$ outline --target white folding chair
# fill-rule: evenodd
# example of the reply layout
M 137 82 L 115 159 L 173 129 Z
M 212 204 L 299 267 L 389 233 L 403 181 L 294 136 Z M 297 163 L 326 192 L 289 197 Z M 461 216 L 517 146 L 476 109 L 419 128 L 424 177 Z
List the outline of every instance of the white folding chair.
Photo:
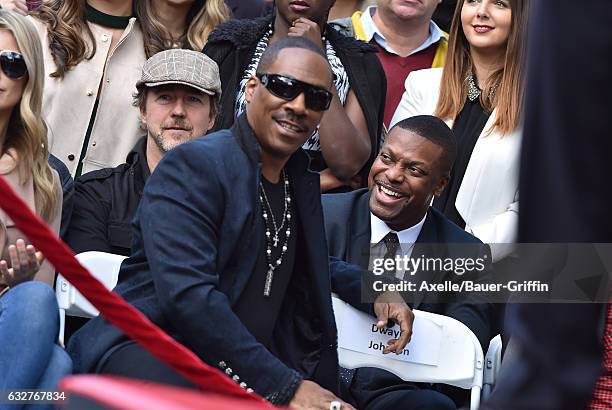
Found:
M 495 385 L 501 364 L 502 343 L 501 336 L 499 334 L 491 340 L 485 359 L 485 365 L 483 379 L 483 384 L 482 399 L 485 400 L 489 397 Z
M 429 383 L 441 383 L 471 390 L 471 398 L 470 409 L 475 410 L 479 408 L 483 379 L 483 352 L 478 340 L 468 327 L 453 318 L 422 311 L 414 310 L 415 321 L 429 321 L 434 324 L 440 333 L 437 338 L 440 342 L 438 358 L 435 365 L 408 362 L 396 360 L 388 355 L 372 354 L 345 348 L 339 344 L 338 351 L 340 365 L 346 368 L 371 367 L 384 369 L 396 375 L 405 381 Z M 342 339 L 343 325 L 342 321 L 347 309 L 353 313 L 367 317 L 366 313 L 358 312 L 352 307 L 336 297 L 332 297 L 334 312 L 340 341 Z M 370 323 L 375 323 L 374 317 L 369 317 Z M 358 337 L 352 334 L 351 338 Z
M 79 291 L 60 274 L 57 279 L 56 286 L 56 295 L 60 311 L 60 327 L 59 340 L 63 345 L 64 339 L 65 315 L 89 318 L 95 317 L 100 313 Z M 77 260 L 97 279 L 109 290 L 114 288 L 118 281 L 118 275 L 122 261 L 126 258 L 125 256 L 95 251 L 88 251 L 76 255 Z

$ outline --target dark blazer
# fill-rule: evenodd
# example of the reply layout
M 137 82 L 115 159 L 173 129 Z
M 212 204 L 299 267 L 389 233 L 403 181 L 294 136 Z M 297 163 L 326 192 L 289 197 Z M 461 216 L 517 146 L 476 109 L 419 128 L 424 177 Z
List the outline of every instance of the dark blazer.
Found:
M 220 102 L 221 108 L 215 123 L 216 130 L 230 127 L 234 121 L 235 103 L 240 81 L 250 63 L 258 42 L 267 30 L 274 17 L 270 15 L 259 19 L 249 20 L 232 20 L 218 26 L 210 35 L 203 51 L 218 64 L 223 91 Z M 368 44 L 343 35 L 327 24 L 325 29 L 327 38 L 334 48 L 347 73 L 351 87 L 363 111 L 367 123 L 372 149 L 370 157 L 362 173 L 365 176 L 378 152 L 382 128 L 386 95 L 386 79 L 384 71 L 376 54 L 376 48 Z
M 364 259 L 364 250 L 369 250 L 371 231 L 370 227 L 369 192 L 366 188 L 347 193 L 322 195 L 322 201 L 326 233 L 330 255 L 350 263 L 359 265 L 363 268 L 367 268 L 367 258 Z M 488 347 L 491 336 L 491 323 L 492 305 L 479 298 L 471 297 L 466 301 L 455 303 L 440 303 L 436 298 L 436 294 L 431 293 L 416 299 L 414 304 L 410 304 L 412 308 L 445 315 L 452 317 L 462 322 L 472 330 L 478 339 L 485 352 Z M 476 245 L 483 244 L 473 248 L 478 252 L 487 252 L 488 248 L 478 239 L 451 222 L 437 210 L 430 208 L 416 244 L 423 245 L 412 250 L 415 255 L 428 244 L 449 244 L 472 243 Z
M 320 198 L 319 175 L 307 170 L 308 156 L 300 149 L 292 156 L 286 167 L 291 179 L 296 212 L 301 222 L 303 284 L 289 288 L 275 331 L 275 340 L 280 342 L 277 357 L 255 340 L 232 310 L 253 272 L 260 249 L 263 226 L 258 195 L 261 169 L 259 145 L 243 114 L 230 130 L 223 130 L 181 145 L 167 153 L 147 182 L 134 222 L 132 256 L 123 263 L 116 292 L 144 313 L 147 317 L 189 348 L 207 363 L 220 367 L 223 360 L 246 383 L 262 396 L 293 395 L 297 373 L 314 380 L 328 390 L 338 390 L 337 336 L 331 301 L 330 274 Z M 93 372 L 105 354 L 113 347 L 125 340 L 125 336 L 101 317 L 96 317 L 71 338 L 68 348 L 77 372 Z

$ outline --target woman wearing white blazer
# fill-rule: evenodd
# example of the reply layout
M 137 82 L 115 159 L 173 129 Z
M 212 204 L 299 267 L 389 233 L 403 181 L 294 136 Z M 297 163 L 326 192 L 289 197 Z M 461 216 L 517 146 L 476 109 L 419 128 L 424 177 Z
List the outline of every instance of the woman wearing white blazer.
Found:
M 417 115 L 432 114 L 442 118 L 454 131 L 458 144 L 458 152 L 449 183 L 443 193 L 434 200 L 434 206 L 456 223 L 486 243 L 499 245 L 492 246 L 493 260 L 497 261 L 508 255 L 512 247 L 505 245 L 516 241 L 518 222 L 518 178 L 521 135 L 519 125 L 523 102 L 524 45 L 528 0 L 465 0 L 458 3 L 453 19 L 445 67 L 411 72 L 405 83 L 406 90 L 392 120 L 391 126 L 405 118 Z

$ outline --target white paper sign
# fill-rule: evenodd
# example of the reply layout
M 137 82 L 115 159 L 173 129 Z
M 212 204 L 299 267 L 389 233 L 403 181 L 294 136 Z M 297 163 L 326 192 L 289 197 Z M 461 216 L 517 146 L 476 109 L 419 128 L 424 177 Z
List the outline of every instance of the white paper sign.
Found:
M 413 325 L 413 334 L 410 342 L 401 354 L 390 353 L 383 356 L 383 351 L 389 340 L 399 338 L 400 330 L 398 325 L 380 330 L 375 325 L 377 319 L 358 310 L 347 307 L 344 311 L 341 323 L 342 328 L 339 332 L 339 347 L 350 350 L 390 359 L 434 366 L 438 365 L 442 333 L 442 326 L 429 320 L 415 318 Z

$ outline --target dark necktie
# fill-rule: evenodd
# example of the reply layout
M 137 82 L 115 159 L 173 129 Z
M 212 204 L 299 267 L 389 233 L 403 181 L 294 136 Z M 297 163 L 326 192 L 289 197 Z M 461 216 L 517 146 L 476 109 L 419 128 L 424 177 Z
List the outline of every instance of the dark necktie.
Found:
M 397 251 L 400 247 L 399 238 L 395 232 L 389 232 L 382 240 L 386 248 L 386 252 L 384 256 L 385 260 L 388 259 L 395 259 Z M 350 388 L 354 374 L 356 369 L 349 369 L 340 367 L 339 371 L 340 375 L 340 381 L 346 389 Z M 385 270 L 385 275 L 395 276 L 396 269 L 392 269 L 390 270 Z
M 384 243 L 387 251 L 384 257 L 387 258 L 394 258 L 400 245 L 398 235 L 394 232 L 389 232 L 382 240 Z
M 386 248 L 386 252 L 384 256 L 384 260 L 391 259 L 395 260 L 395 258 L 398 250 L 400 246 L 399 239 L 395 232 L 389 232 L 382 240 Z M 396 268 L 388 270 L 385 270 L 385 274 L 395 276 Z

